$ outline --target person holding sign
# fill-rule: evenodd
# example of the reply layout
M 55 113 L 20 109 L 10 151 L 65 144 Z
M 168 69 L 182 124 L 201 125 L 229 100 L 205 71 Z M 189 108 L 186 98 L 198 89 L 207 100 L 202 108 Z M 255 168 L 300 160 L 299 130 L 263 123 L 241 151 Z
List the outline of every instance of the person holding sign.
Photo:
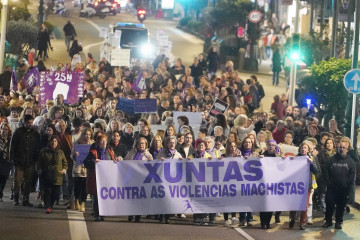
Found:
M 166 148 L 161 151 L 161 152 L 157 154 L 156 159 L 162 159 L 160 160 L 171 159 L 182 159 L 182 156 L 176 149 L 177 140 L 175 136 L 171 136 L 166 138 Z
M 104 221 L 104 218 L 101 216 L 99 216 L 98 200 L 97 192 L 96 179 L 95 164 L 101 161 L 109 160 L 113 160 L 115 162 L 119 161 L 115 157 L 113 150 L 107 146 L 108 139 L 106 135 L 102 134 L 96 138 L 95 146 L 89 150 L 89 153 L 84 161 L 84 165 L 87 169 L 87 188 L 88 194 L 92 195 L 93 210 L 94 214 L 95 222 Z
M 46 209 L 46 213 L 49 214 L 53 212 L 52 208 L 59 194 L 60 190 L 63 180 L 62 176 L 66 174 L 68 165 L 67 160 L 64 153 L 59 146 L 60 144 L 58 140 L 55 136 L 51 136 L 48 146 L 42 149 L 39 155 L 37 163 L 37 170 L 39 175 L 42 180 L 43 185 L 44 189 L 44 204 Z
M 226 146 L 226 153 L 221 156 L 221 160 L 224 156 L 224 158 L 233 157 L 242 157 L 241 152 L 237 147 L 237 146 L 236 142 L 232 141 L 233 142 L 229 142 Z M 229 213 L 224 213 L 224 220 L 225 220 L 224 224 L 225 226 L 229 226 L 231 224 L 237 224 L 238 220 L 236 217 L 236 212 L 232 212 L 231 215 L 232 219 L 230 220 L 228 216 L 229 216 Z M 251 213 L 249 213 L 250 215 L 251 217 Z
M 73 170 L 72 174 L 74 179 L 74 186 L 75 206 L 78 211 L 85 212 L 85 204 L 87 196 L 86 186 L 86 182 L 87 172 L 84 166 L 83 162 L 88 152 L 90 147 L 94 142 L 92 138 L 93 132 L 91 128 L 85 128 L 82 132 L 78 140 L 74 142 L 74 148 L 73 146 L 71 157 L 73 161 Z M 84 151 L 80 152 L 78 151 L 87 149 L 84 155 Z
M 126 156 L 125 156 L 124 160 L 140 160 L 149 161 L 154 159 L 148 150 L 148 144 L 147 140 L 143 137 L 141 137 L 137 139 L 135 143 L 135 148 L 130 150 Z M 135 218 L 135 222 L 140 222 L 141 215 L 136 215 Z M 129 223 L 130 222 L 134 219 L 134 216 L 129 216 L 128 219 Z
M 211 155 L 210 154 L 206 152 L 205 146 L 205 142 L 203 140 L 199 139 L 196 146 L 196 152 L 189 156 L 187 160 L 191 160 L 193 158 L 206 158 L 210 160 L 212 159 Z M 204 221 L 207 215 L 208 214 L 195 214 L 193 215 L 194 219 L 194 222 L 197 224 L 203 225 L 207 225 L 209 224 Z M 216 217 L 214 215 L 216 214 L 210 214 L 212 218 Z

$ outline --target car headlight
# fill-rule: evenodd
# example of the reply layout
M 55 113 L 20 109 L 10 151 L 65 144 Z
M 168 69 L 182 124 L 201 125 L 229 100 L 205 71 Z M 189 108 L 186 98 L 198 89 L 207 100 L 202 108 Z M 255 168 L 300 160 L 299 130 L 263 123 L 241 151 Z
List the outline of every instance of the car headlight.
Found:
M 141 47 L 141 52 L 144 57 L 150 57 L 154 55 L 154 48 L 151 44 L 147 43 L 148 44 L 143 44 Z

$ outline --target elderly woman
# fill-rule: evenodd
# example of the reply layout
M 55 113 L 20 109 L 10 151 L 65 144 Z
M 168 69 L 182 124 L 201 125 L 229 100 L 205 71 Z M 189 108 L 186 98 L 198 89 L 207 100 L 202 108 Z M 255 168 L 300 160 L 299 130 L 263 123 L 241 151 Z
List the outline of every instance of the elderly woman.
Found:
M 42 182 L 44 189 L 44 204 L 46 209 L 46 213 L 49 214 L 53 212 L 52 209 L 55 201 L 59 195 L 60 191 L 60 187 L 63 181 L 62 175 L 66 174 L 68 164 L 64 153 L 59 146 L 59 142 L 55 136 L 52 136 L 49 140 L 48 146 L 42 149 L 39 155 L 37 163 L 37 170 Z
M 247 135 L 253 131 L 255 127 L 252 123 L 252 122 L 247 116 L 243 114 L 239 114 L 234 121 L 234 128 L 235 128 L 238 135 L 239 140 L 242 141 Z
M 98 200 L 96 183 L 96 179 L 95 164 L 98 162 L 108 160 L 112 160 L 115 162 L 119 161 L 115 157 L 113 150 L 107 146 L 108 139 L 106 135 L 102 134 L 97 137 L 94 148 L 90 148 L 89 153 L 84 161 L 84 165 L 87 169 L 87 190 L 90 195 L 92 195 L 93 209 L 94 216 L 95 222 L 104 221 L 103 217 L 99 215 Z
M 76 159 L 79 155 L 79 152 L 76 152 L 76 145 L 91 145 L 95 142 L 92 138 L 93 134 L 93 132 L 91 128 L 87 128 L 82 131 L 82 132 L 79 138 L 73 145 L 71 157 L 73 161 L 73 170 L 72 175 L 74 179 L 74 190 L 75 202 L 75 206 L 78 211 L 85 212 L 85 204 L 87 196 L 86 186 L 86 182 L 87 172 L 85 167 L 83 163 L 78 162 Z
M 134 143 L 134 139 L 133 130 L 134 128 L 132 124 L 130 123 L 126 123 L 123 128 L 123 133 L 121 137 L 121 143 L 123 143 L 127 146 L 127 150 L 130 151 L 132 148 Z
M 158 154 L 163 150 L 162 140 L 161 136 L 157 135 L 155 135 L 151 142 L 150 146 L 150 150 L 149 150 L 154 159 L 155 159 Z
M 316 165 L 313 157 L 311 154 L 313 146 L 313 144 L 309 141 L 304 140 L 302 143 L 299 147 L 299 152 L 298 156 L 307 156 L 309 163 L 310 161 L 310 166 L 309 183 L 307 196 L 306 207 L 305 211 L 301 211 L 300 220 L 300 230 L 305 230 L 305 226 L 307 218 L 307 212 L 309 204 L 309 198 L 311 194 L 313 186 L 313 175 L 318 173 L 319 170 Z M 290 217 L 289 228 L 293 228 L 295 223 L 296 211 L 290 211 Z
M 203 140 L 205 144 L 205 150 L 211 157 L 212 158 L 218 158 L 222 155 L 220 151 L 215 148 L 215 143 L 214 138 L 210 137 L 211 136 L 206 136 Z
M 125 156 L 124 160 L 149 160 L 147 161 L 153 160 L 153 157 L 147 149 L 148 147 L 148 143 L 146 139 L 142 137 L 141 137 L 136 141 L 135 146 L 135 148 L 128 152 L 129 153 Z M 141 215 L 136 215 L 135 218 L 135 222 L 140 222 Z M 134 216 L 129 216 L 128 219 L 129 222 L 133 220 L 134 218 Z
M 175 136 L 171 136 L 167 138 L 166 139 L 166 146 L 158 155 L 157 153 L 156 159 L 162 159 L 160 160 L 171 159 L 182 159 L 182 155 L 177 151 L 175 147 L 176 147 L 177 139 Z

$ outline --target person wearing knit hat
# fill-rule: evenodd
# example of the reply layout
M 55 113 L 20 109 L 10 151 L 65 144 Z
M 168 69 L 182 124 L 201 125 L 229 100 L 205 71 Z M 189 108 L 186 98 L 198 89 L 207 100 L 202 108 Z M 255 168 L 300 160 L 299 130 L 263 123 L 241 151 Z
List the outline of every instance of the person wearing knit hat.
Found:
M 313 188 L 316 183 L 317 182 L 313 182 L 314 178 L 313 175 L 318 173 L 318 171 L 320 171 L 315 163 L 313 156 L 312 157 L 311 152 L 314 147 L 311 141 L 307 141 L 305 140 L 300 144 L 299 148 L 299 152 L 298 156 L 307 156 L 307 158 L 310 163 L 309 185 L 308 188 L 306 206 L 305 211 L 301 211 L 300 218 L 300 227 L 299 225 L 300 230 L 305 230 L 305 225 L 307 218 L 307 213 L 309 205 L 309 199 Z M 296 211 L 290 211 L 290 217 L 289 228 L 293 228 L 295 223 L 296 213 Z

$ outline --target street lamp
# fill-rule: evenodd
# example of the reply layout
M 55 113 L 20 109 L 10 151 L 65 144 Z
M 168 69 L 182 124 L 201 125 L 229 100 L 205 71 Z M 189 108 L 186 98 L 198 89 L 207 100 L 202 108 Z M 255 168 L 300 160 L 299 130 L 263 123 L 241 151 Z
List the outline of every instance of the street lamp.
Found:
M 296 105 L 295 104 L 295 95 L 296 77 L 297 65 L 297 61 L 299 61 L 301 56 L 300 47 L 300 38 L 299 34 L 294 34 L 292 38 L 292 41 L 290 55 L 291 64 L 290 77 L 290 85 L 289 100 L 289 104 L 292 106 Z
M 1 14 L 1 28 L 0 47 L 0 73 L 4 72 L 3 71 L 4 65 L 3 67 L 4 62 L 5 46 L 6 31 L 7 19 L 8 0 L 3 0 L 1 1 L 3 6 Z

